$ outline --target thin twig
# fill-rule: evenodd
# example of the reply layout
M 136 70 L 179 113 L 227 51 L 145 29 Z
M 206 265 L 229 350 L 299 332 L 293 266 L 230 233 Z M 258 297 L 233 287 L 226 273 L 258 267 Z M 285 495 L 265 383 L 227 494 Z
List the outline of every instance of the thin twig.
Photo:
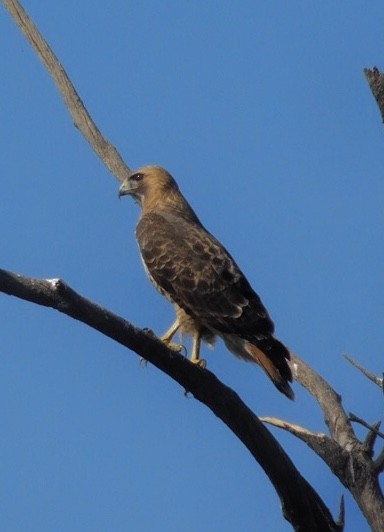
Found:
M 379 425 L 380 426 L 381 422 L 377 422 L 375 425 L 371 425 L 361 418 L 350 412 L 349 414 L 349 418 L 352 422 L 356 422 L 360 424 L 371 431 L 374 434 L 384 439 L 384 433 L 378 430 Z
M 381 423 L 381 421 L 377 421 L 373 426 L 373 430 L 369 430 L 367 434 L 363 443 L 364 448 L 365 447 L 366 451 L 370 458 L 372 458 L 374 454 L 374 448 L 376 441 L 378 435 L 377 432 L 380 427 Z
M 299 425 L 283 420 L 279 418 L 267 416 L 262 416 L 258 418 L 263 422 L 285 430 L 305 440 L 309 437 L 313 437 L 315 438 L 320 436 L 319 434 L 314 433 L 303 427 Z M 325 436 L 323 433 L 321 436 Z
M 347 354 L 343 354 L 344 358 L 351 364 L 355 367 L 369 379 L 377 385 L 384 391 L 384 387 L 383 378 L 380 378 L 365 368 L 350 356 Z

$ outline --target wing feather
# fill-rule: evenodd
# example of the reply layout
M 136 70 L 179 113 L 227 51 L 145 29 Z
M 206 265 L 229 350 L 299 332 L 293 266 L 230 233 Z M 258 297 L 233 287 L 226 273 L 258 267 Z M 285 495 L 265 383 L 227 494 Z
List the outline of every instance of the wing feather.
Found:
M 210 327 L 222 333 L 228 332 L 238 334 L 247 339 L 261 339 L 272 334 L 274 328 L 273 323 L 257 294 L 253 290 L 234 260 L 224 247 L 201 225 L 165 211 L 151 212 L 146 214 L 140 219 L 136 229 L 136 234 L 142 257 L 151 280 L 158 290 L 192 316 L 204 321 Z

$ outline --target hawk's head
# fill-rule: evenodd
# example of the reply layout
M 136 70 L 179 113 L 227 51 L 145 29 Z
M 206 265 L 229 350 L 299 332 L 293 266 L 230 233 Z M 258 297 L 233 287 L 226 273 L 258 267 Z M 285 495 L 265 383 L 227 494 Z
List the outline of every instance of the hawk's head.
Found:
M 119 197 L 126 195 L 130 195 L 143 207 L 156 202 L 164 202 L 164 199 L 178 191 L 178 187 L 174 179 L 164 168 L 154 165 L 147 165 L 139 168 L 131 172 L 122 182 L 118 193 Z
M 181 193 L 176 182 L 169 172 L 160 166 L 152 165 L 147 165 L 139 168 L 131 172 L 122 182 L 119 189 L 119 197 L 126 195 L 131 195 L 137 203 L 139 203 L 142 209 L 142 214 L 155 210 L 168 211 L 177 212 L 179 216 L 191 220 L 195 223 L 200 223 L 196 215 Z

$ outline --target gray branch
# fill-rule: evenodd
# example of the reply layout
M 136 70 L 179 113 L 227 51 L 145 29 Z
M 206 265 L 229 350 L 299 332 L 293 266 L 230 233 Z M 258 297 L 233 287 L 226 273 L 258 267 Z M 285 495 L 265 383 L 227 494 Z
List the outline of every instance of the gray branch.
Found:
M 350 356 L 348 354 L 344 354 L 344 358 L 351 364 L 361 372 L 366 377 L 374 383 L 381 388 L 382 391 L 384 391 L 384 381 L 383 377 L 378 377 L 374 374 L 365 368 Z
M 342 400 L 340 395 L 317 373 L 312 368 L 296 355 L 291 353 L 292 364 L 294 371 L 293 371 L 295 378 L 315 399 L 323 412 L 325 422 L 328 427 L 332 437 L 342 448 L 347 449 L 355 446 L 357 441 L 351 425 L 348 416 L 342 406 Z
M 86 109 L 79 95 L 75 89 L 65 70 L 48 44 L 33 23 L 21 5 L 17 0 L 2 0 L 2 2 L 7 9 L 22 32 L 44 65 L 54 81 L 63 99 L 66 106 L 72 117 L 75 127 L 78 128 L 90 145 L 114 176 L 121 182 L 130 173 L 130 169 L 123 160 L 115 147 L 107 140 L 103 136 Z
M 323 412 L 325 422 L 329 429 L 330 437 L 321 433 L 313 433 L 295 424 L 274 418 L 266 418 L 265 421 L 288 431 L 306 443 L 327 465 L 345 487 L 350 491 L 373 530 L 379 532 L 384 531 L 384 499 L 378 479 L 384 463 L 384 453 L 374 461 L 372 459 L 373 449 L 368 447 L 373 444 L 372 437 L 364 442 L 360 442 L 353 431 L 349 417 L 342 406 L 341 396 L 319 375 L 295 354 L 291 353 L 293 374 L 295 378 L 315 399 Z M 368 424 L 369 429 L 377 434 L 378 430 Z
M 384 121 L 384 74 L 379 71 L 377 67 L 371 68 L 365 68 L 364 73 L 366 77 L 373 95 L 376 101 L 379 108 L 381 115 L 383 123 Z

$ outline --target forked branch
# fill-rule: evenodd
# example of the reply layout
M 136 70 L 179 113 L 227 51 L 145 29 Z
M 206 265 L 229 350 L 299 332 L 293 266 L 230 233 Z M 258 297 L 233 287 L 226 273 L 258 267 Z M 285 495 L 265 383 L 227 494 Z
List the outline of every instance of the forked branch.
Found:
M 236 393 L 223 384 L 211 373 L 195 366 L 150 335 L 136 328 L 118 316 L 82 297 L 59 279 L 45 280 L 33 279 L 0 270 L 0 291 L 42 305 L 54 308 L 92 327 L 132 350 L 151 362 L 192 393 L 199 400 L 208 406 L 240 439 L 264 469 L 274 486 L 282 502 L 284 516 L 290 521 L 296 530 L 340 530 L 342 526 L 335 523 L 329 511 L 318 495 L 299 473 L 278 443 L 260 421 L 242 401 Z M 130 170 L 113 145 L 104 138 L 87 111 L 64 69 L 50 48 L 17 0 L 1 0 L 4 4 L 54 80 L 77 127 L 116 178 L 121 182 Z M 334 443 L 343 454 L 355 446 L 357 441 L 338 394 L 315 372 L 297 357 L 293 355 L 293 364 L 296 378 L 315 398 L 322 409 Z M 360 489 L 361 479 L 355 476 L 360 472 L 355 463 L 347 463 L 355 482 L 356 495 L 368 500 L 359 505 L 375 530 L 382 530 L 380 518 L 384 513 L 379 485 L 374 486 L 374 507 L 370 510 L 373 518 L 369 519 L 369 505 L 372 500 L 372 490 L 364 492 L 364 486 Z M 321 443 L 318 435 L 313 435 L 304 429 L 295 426 L 296 435 L 301 434 L 303 440 Z M 376 77 L 377 92 L 375 96 L 378 102 L 382 100 L 382 74 L 373 72 Z M 376 474 L 383 469 L 384 452 L 376 460 Z

